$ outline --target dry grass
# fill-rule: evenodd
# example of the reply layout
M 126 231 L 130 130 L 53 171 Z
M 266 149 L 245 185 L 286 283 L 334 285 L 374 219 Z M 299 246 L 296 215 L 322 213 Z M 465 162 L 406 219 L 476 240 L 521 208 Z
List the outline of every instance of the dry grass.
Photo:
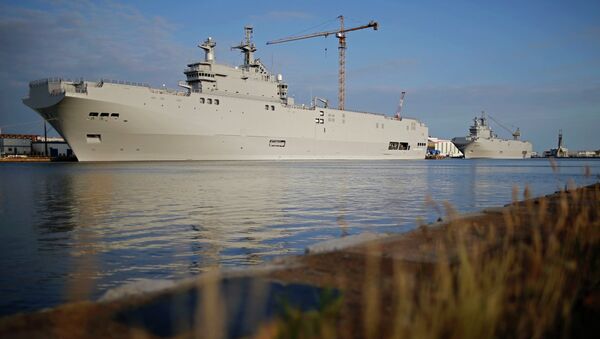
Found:
M 356 337 L 373 338 L 514 338 L 580 337 L 588 334 L 590 323 L 588 318 L 599 314 L 599 290 L 600 186 L 596 185 L 594 189 L 562 191 L 555 199 L 542 198 L 526 200 L 504 209 L 498 223 L 465 223 L 446 205 L 447 221 L 442 238 L 432 243 L 437 260 L 425 270 L 406 270 L 406 262 L 399 260 L 392 262 L 391 284 L 382 282 L 382 268 L 386 263 L 382 256 L 366 255 L 362 294 L 359 319 L 361 331 L 344 332 L 348 322 L 343 320 L 342 311 L 335 316 L 330 313 L 312 314 L 305 325 L 311 326 L 320 321 L 319 328 L 338 329 L 322 333 L 311 331 L 298 322 L 303 316 L 297 314 L 293 320 L 282 319 L 271 337 L 320 338 Z M 529 199 L 529 191 L 525 190 L 525 197 Z
M 489 214 L 470 217 L 459 217 L 449 205 L 444 206 L 446 224 L 438 227 L 423 227 L 418 231 L 400 236 L 393 241 L 375 241 L 360 247 L 296 258 L 292 265 L 265 273 L 266 277 L 288 282 L 294 282 L 333 287 L 341 291 L 341 297 L 336 293 L 323 293 L 318 309 L 304 313 L 288 305 L 280 318 L 263 325 L 253 337 L 260 338 L 571 338 L 596 337 L 599 331 L 600 307 L 600 184 L 588 188 L 566 190 L 547 198 L 529 199 L 529 190 L 524 191 L 525 200 Z M 0 319 L 0 337 L 30 338 L 35 337 L 85 338 L 94 337 L 153 338 L 157 336 L 142 328 L 115 321 L 115 314 L 133 306 L 151 302 L 152 296 L 112 303 L 83 303 L 63 306 L 51 311 Z M 174 300 L 195 288 L 201 294 L 190 330 L 184 323 L 175 338 L 220 338 L 228 336 L 225 298 L 244 298 L 248 295 L 225 295 L 221 289 L 222 274 L 217 270 L 210 270 L 190 286 L 183 286 L 173 292 Z M 189 307 L 182 307 L 182 302 L 173 302 L 175 321 L 185 322 Z M 257 301 L 263 300 L 266 290 L 259 284 L 247 294 L 254 294 Z M 247 320 L 252 320 L 259 307 L 249 302 L 244 313 Z

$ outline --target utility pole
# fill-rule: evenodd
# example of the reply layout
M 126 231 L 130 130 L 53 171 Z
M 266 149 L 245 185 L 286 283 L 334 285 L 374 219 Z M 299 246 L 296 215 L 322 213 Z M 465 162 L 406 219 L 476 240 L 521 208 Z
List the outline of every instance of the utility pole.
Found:
M 48 151 L 47 136 L 47 127 L 46 120 L 44 120 L 44 141 L 45 153 L 45 157 L 49 156 L 48 155 Z

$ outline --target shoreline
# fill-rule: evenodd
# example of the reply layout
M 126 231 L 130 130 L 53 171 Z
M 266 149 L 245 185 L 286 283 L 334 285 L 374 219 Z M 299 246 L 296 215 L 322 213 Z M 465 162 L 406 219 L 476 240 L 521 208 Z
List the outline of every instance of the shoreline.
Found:
M 77 162 L 77 159 L 65 158 L 58 158 L 39 156 L 41 157 L 4 157 L 0 158 L 0 163 L 24 163 L 55 162 Z
M 511 249 L 525 239 L 528 243 L 538 241 L 532 230 L 539 231 L 542 239 L 555 230 L 545 227 L 552 221 L 561 220 L 564 225 L 578 222 L 579 218 L 586 218 L 582 226 L 600 227 L 600 183 L 585 187 L 563 191 L 541 197 L 529 198 L 525 193 L 525 200 L 468 214 L 458 214 L 447 205 L 444 220 L 419 227 L 406 233 L 383 236 L 349 237 L 346 243 L 317 244 L 304 255 L 274 259 L 272 263 L 260 267 L 223 271 L 213 271 L 171 285 L 166 284 L 124 289 L 100 302 L 87 301 L 61 305 L 51 309 L 27 314 L 18 314 L 0 318 L 0 336 L 5 337 L 30 337 L 47 336 L 68 337 L 129 337 L 137 335 L 152 336 L 185 336 L 197 334 L 198 326 L 205 328 L 208 322 L 215 326 L 215 333 L 234 333 L 241 319 L 252 317 L 253 309 L 245 309 L 231 313 L 237 306 L 229 307 L 232 302 L 259 303 L 274 289 L 281 290 L 281 286 L 294 286 L 287 296 L 292 299 L 305 287 L 317 288 L 310 293 L 331 291 L 344 297 L 327 305 L 312 305 L 298 315 L 303 323 L 308 321 L 302 314 L 317 309 L 337 308 L 332 327 L 340 337 L 364 337 L 393 336 L 395 313 L 393 300 L 400 284 L 419 288 L 440 280 L 436 270 L 445 265 L 450 269 L 461 264 L 465 259 L 473 265 L 476 275 L 484 275 L 485 266 L 475 269 L 479 258 L 504 247 Z M 258 335 L 274 333 L 277 324 L 272 315 L 259 318 L 243 335 Z M 192 320 L 178 330 L 170 321 L 155 327 L 157 314 L 173 315 L 173 309 L 178 310 L 174 315 Z M 593 300 L 589 310 L 584 308 L 586 314 L 599 310 L 598 291 L 592 288 L 584 297 Z M 245 293 L 222 293 L 235 284 Z M 328 322 L 327 314 L 317 313 L 319 322 L 324 324 Z M 195 295 L 195 307 L 187 307 L 190 295 Z M 592 237 L 592 249 L 597 249 L 597 237 Z M 259 286 L 256 291 L 247 284 Z M 407 331 L 415 331 L 413 323 Z M 580 303 L 581 295 L 574 303 Z M 154 290 L 146 293 L 134 292 Z M 199 310 L 205 311 L 200 317 Z

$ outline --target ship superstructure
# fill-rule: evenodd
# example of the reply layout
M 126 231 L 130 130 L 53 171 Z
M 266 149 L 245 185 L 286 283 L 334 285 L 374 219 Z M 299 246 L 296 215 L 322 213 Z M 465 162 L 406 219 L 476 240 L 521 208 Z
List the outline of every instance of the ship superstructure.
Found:
M 530 158 L 532 151 L 532 144 L 527 141 L 520 141 L 521 134 L 518 128 L 512 134 L 513 140 L 500 138 L 495 134 L 489 125 L 488 118 L 483 111 L 480 117 L 475 117 L 469 129 L 469 135 L 465 137 L 456 137 L 451 140 L 463 154 L 465 158 L 487 158 L 510 159 L 515 159 Z
M 409 118 L 395 118 L 380 114 L 357 112 L 329 108 L 326 100 L 315 101 L 310 105 L 297 105 L 288 94 L 288 86 L 281 75 L 273 75 L 259 59 L 255 58 L 256 47 L 252 41 L 252 27 L 245 27 L 245 39 L 234 48 L 241 50 L 244 60 L 242 65 L 235 67 L 217 63 L 215 59 L 215 42 L 211 37 L 198 46 L 205 52 L 204 60 L 192 63 L 184 70 L 186 81 L 179 84 L 183 89 L 179 91 L 120 81 L 71 81 L 58 78 L 34 81 L 29 84 L 29 97 L 22 100 L 25 104 L 35 110 L 55 128 L 68 142 L 80 161 L 196 160 L 332 159 L 421 159 L 425 158 L 428 129 L 421 121 Z

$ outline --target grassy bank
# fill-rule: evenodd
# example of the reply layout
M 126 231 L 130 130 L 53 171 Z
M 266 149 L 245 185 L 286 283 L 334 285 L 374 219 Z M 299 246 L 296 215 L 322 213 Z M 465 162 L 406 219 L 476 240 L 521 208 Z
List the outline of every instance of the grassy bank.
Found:
M 79 302 L 36 313 L 16 315 L 0 319 L 0 338 L 155 338 L 159 337 L 196 338 L 235 337 L 234 333 L 257 338 L 581 338 L 597 336 L 600 311 L 599 269 L 600 215 L 600 183 L 585 188 L 562 191 L 549 196 L 531 199 L 525 190 L 525 201 L 471 215 L 459 215 L 448 205 L 444 206 L 444 220 L 434 225 L 424 225 L 411 232 L 377 239 L 351 247 L 326 252 L 279 259 L 270 267 L 228 274 L 216 270 L 167 290 L 102 302 Z M 295 306 L 314 297 L 316 291 L 320 291 L 317 302 L 310 302 L 312 307 L 302 309 Z M 292 298 L 273 301 L 274 291 L 288 291 Z
M 394 255 L 394 246 L 402 246 L 403 242 L 373 242 L 361 248 L 362 256 L 352 257 L 355 251 L 330 263 L 343 269 L 332 268 L 336 280 L 316 282 L 325 285 L 331 284 L 345 292 L 339 301 L 331 302 L 336 307 L 322 307 L 323 311 L 283 318 L 260 333 L 258 337 L 335 338 L 340 337 L 395 338 L 576 338 L 597 336 L 600 302 L 599 246 L 600 234 L 600 185 L 589 188 L 562 192 L 550 197 L 525 200 L 493 213 L 473 218 L 459 218 L 450 206 L 446 206 L 448 222 L 435 230 L 424 225 L 420 230 L 419 251 L 428 255 L 409 258 Z

